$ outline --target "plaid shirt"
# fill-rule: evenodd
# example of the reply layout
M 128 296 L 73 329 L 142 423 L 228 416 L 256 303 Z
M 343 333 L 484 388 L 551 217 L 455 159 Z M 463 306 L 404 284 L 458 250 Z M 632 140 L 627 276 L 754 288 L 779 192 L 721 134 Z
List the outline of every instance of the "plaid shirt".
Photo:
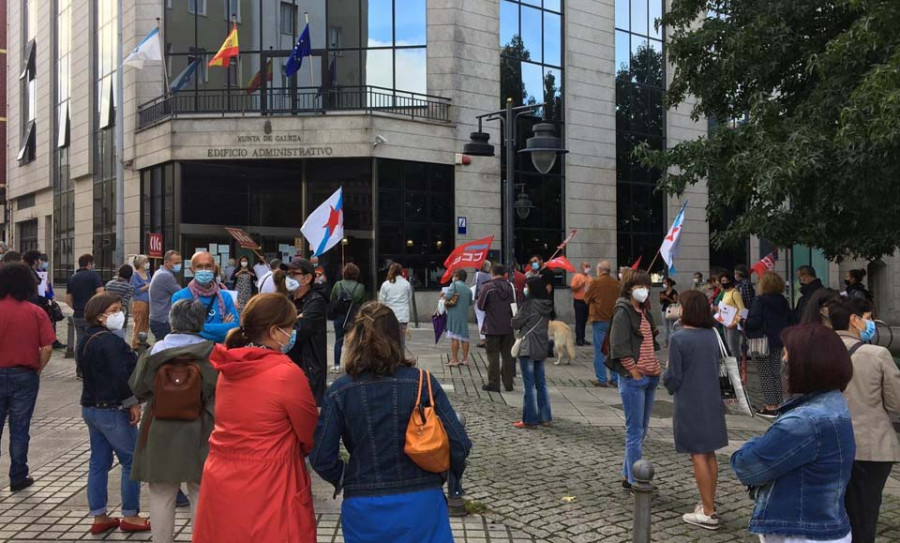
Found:
M 744 306 L 749 310 L 755 298 L 755 292 L 751 283 L 749 279 L 743 279 L 738 282 L 736 286 L 740 292 Z

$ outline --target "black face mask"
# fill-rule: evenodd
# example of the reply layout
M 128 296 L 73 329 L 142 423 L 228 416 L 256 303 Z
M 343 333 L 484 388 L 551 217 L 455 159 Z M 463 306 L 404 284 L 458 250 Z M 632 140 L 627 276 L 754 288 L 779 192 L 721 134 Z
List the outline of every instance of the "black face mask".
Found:
M 850 280 L 846 279 L 844 281 L 845 286 L 849 287 L 850 285 L 851 287 L 852 283 Z

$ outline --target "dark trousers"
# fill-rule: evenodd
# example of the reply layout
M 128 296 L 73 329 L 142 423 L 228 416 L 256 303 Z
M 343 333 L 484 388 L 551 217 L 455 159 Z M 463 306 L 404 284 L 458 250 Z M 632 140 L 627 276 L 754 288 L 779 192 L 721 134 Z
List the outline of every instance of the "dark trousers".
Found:
M 81 340 L 86 334 L 87 329 L 88 325 L 87 321 L 83 318 L 74 317 L 73 322 L 75 329 L 75 333 L 76 345 L 72 347 L 77 347 Z M 77 348 L 75 348 L 75 357 L 76 363 L 80 358 L 80 354 Z
M 335 366 L 341 366 L 342 349 L 344 341 L 344 325 L 346 321 L 346 316 L 340 316 L 333 320 L 335 339 L 333 350 L 334 355 L 333 364 Z
M 883 490 L 894 463 L 888 462 L 854 461 L 852 466 L 851 477 L 845 494 L 845 505 L 850 520 L 852 532 L 852 539 L 854 543 L 874 543 Z
M 488 373 L 488 386 L 499 388 L 501 379 L 507 391 L 512 390 L 513 386 L 514 368 L 515 363 L 511 354 L 511 348 L 515 340 L 513 333 L 506 335 L 486 335 L 486 354 L 489 362 Z M 502 358 L 502 372 L 501 369 L 501 356 Z
M 21 367 L 0 368 L 0 433 L 8 417 L 10 436 L 9 442 L 10 470 L 9 475 L 11 484 L 21 483 L 29 474 L 27 460 L 30 438 L 30 424 L 34 409 L 39 388 L 39 377 L 34 370 Z
M 588 315 L 588 305 L 582 300 L 574 300 L 575 326 L 576 345 L 583 345 L 585 341 L 585 332 Z
M 171 331 L 170 326 L 168 322 L 149 321 L 149 327 L 156 341 L 160 341 L 166 337 Z

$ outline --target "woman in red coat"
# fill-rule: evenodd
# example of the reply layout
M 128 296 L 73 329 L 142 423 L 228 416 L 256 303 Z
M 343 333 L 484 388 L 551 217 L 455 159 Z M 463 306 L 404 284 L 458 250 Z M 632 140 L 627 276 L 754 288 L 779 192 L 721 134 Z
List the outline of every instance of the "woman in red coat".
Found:
M 281 294 L 261 294 L 251 299 L 243 311 L 241 327 L 230 332 L 224 346 L 217 345 L 209 360 L 220 373 L 216 391 L 215 426 L 210 438 L 210 452 L 204 468 L 193 534 L 194 543 L 300 542 L 316 543 L 316 522 L 313 509 L 310 478 L 304 459 L 312 449 L 318 409 L 304 373 L 284 353 L 292 347 L 296 336 L 293 326 L 297 316 L 294 305 Z

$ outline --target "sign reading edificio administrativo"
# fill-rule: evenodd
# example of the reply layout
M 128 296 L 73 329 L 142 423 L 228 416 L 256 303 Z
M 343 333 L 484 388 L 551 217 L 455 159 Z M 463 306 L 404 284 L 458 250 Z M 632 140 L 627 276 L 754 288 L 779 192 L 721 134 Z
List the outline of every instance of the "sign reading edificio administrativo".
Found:
M 207 148 L 207 158 L 222 158 L 226 159 L 241 158 L 304 158 L 333 156 L 333 148 L 329 146 L 306 146 L 300 145 L 302 141 L 301 136 L 294 134 L 238 134 L 236 138 L 235 146 Z

